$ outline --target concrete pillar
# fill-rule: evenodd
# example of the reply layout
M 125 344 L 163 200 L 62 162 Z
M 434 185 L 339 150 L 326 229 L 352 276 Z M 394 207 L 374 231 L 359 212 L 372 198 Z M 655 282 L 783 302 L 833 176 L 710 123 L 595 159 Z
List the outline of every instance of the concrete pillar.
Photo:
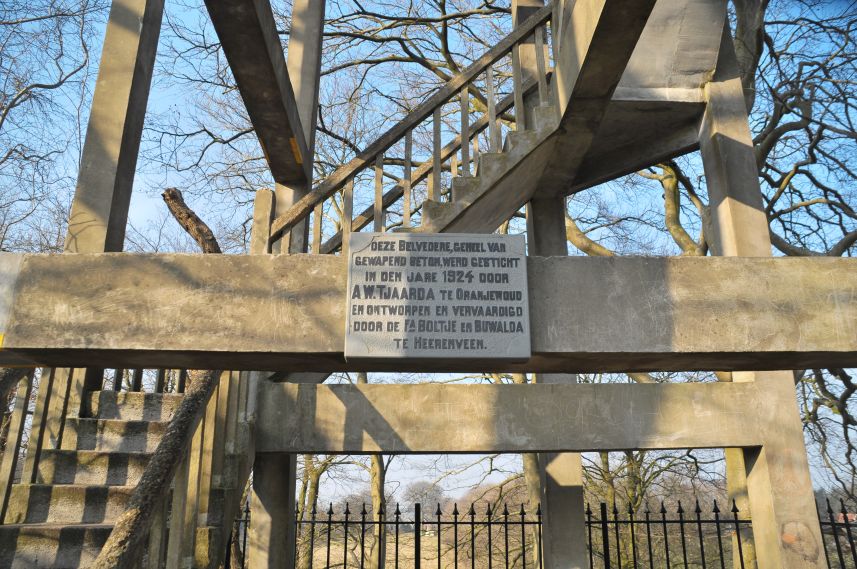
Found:
M 115 252 L 123 250 L 129 205 L 163 12 L 164 0 L 114 0 L 110 11 L 74 199 L 72 203 L 64 249 L 67 253 L 88 253 Z M 85 392 L 102 389 L 103 369 L 75 369 L 68 411 L 71 416 L 87 415 Z
M 582 463 L 580 453 L 546 453 L 538 455 L 542 474 L 542 506 L 544 526 L 543 539 L 543 566 L 547 569 L 585 569 L 588 565 L 584 511 Z M 567 256 L 567 245 L 565 229 L 565 199 L 561 197 L 532 200 L 527 209 L 528 250 L 530 255 L 547 256 Z M 540 383 L 577 383 L 576 374 L 537 374 L 536 381 Z
M 254 462 L 251 498 L 251 518 L 248 543 L 249 555 L 249 565 L 250 569 L 293 568 L 296 539 L 295 512 L 296 455 L 281 453 L 256 453 Z M 271 222 L 275 215 L 278 192 L 263 189 L 257 191 L 254 206 L 253 231 L 251 237 L 250 254 L 258 255 L 271 253 L 268 243 Z M 247 386 L 249 400 L 247 406 L 248 412 L 255 413 L 255 400 L 261 391 L 262 398 L 271 385 L 267 379 L 258 379 L 259 372 L 252 372 L 244 379 L 257 378 Z
M 752 519 L 757 561 L 759 569 L 791 568 L 826 568 L 825 554 L 816 509 L 792 372 L 733 372 L 733 381 L 756 381 L 763 384 L 765 393 L 781 402 L 767 418 L 762 448 L 727 451 L 727 472 L 745 471 L 746 489 L 740 476 L 729 481 L 730 493 L 738 498 L 746 494 Z M 709 194 L 712 222 L 710 243 L 715 254 L 729 256 L 771 256 L 769 230 L 761 192 L 741 82 L 729 28 L 724 28 L 716 73 L 706 88 L 707 104 L 700 129 L 700 146 Z
M 122 251 L 123 247 L 129 204 L 163 12 L 163 0 L 114 0 L 110 12 L 95 91 L 65 245 L 65 252 L 85 253 Z
M 296 463 L 294 455 L 279 453 L 256 453 L 253 470 L 253 489 L 251 499 L 251 516 L 248 543 L 249 569 L 286 569 L 294 567 L 295 535 L 295 483 Z
M 318 104 L 325 5 L 325 0 L 294 0 L 292 14 L 287 57 L 287 66 L 295 97 L 309 155 L 307 159 L 312 160 L 314 153 L 315 134 L 318 114 Z M 308 231 L 309 227 L 308 220 L 304 220 L 273 246 L 273 253 L 302 253 L 307 251 L 309 238 Z M 277 184 L 276 189 L 277 205 L 275 215 L 280 216 L 310 190 L 311 183 L 304 186 L 289 186 Z

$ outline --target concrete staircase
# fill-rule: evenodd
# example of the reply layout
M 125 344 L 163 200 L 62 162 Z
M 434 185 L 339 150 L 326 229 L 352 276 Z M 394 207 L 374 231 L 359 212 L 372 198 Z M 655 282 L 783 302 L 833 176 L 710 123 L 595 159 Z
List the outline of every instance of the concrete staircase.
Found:
M 9 504 L 0 533 L 0 567 L 17 569 L 44 567 L 58 569 L 86 567 L 92 564 L 111 531 L 114 520 L 125 511 L 129 499 L 150 457 L 164 434 L 167 423 L 182 399 L 181 394 L 99 391 L 90 394 L 89 407 L 92 418 L 66 418 L 60 448 L 43 450 L 38 460 L 36 483 L 14 485 L 11 490 Z M 207 526 L 197 528 L 198 544 L 217 553 L 231 530 L 231 518 L 224 520 L 223 514 L 237 509 L 243 487 L 236 467 L 241 458 L 228 454 L 225 461 L 225 474 L 210 493 Z

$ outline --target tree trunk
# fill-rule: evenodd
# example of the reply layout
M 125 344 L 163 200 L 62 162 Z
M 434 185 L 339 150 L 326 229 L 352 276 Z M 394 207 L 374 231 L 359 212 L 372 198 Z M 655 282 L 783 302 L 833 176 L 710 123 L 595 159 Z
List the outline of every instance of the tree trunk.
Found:
M 113 529 L 92 569 L 132 569 L 138 566 L 144 552 L 155 511 L 169 492 L 171 483 L 177 470 L 189 448 L 193 434 L 205 411 L 208 402 L 219 383 L 222 370 L 188 371 L 188 387 L 180 404 L 147 466 L 130 499 L 126 510 L 117 520 Z M 186 206 L 178 189 L 171 188 L 164 191 L 163 198 L 174 217 L 197 242 L 205 253 L 221 253 L 220 248 L 210 229 Z
M 10 393 L 14 390 L 21 378 L 29 372 L 32 368 L 0 368 L 0 401 L 7 401 Z

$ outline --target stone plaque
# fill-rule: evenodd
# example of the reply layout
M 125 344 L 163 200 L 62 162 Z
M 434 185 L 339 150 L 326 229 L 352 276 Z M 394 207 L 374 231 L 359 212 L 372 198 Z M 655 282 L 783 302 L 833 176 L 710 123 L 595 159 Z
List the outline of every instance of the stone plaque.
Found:
M 531 355 L 525 246 L 524 236 L 445 234 L 352 233 L 349 244 L 345 358 L 426 358 L 527 360 Z

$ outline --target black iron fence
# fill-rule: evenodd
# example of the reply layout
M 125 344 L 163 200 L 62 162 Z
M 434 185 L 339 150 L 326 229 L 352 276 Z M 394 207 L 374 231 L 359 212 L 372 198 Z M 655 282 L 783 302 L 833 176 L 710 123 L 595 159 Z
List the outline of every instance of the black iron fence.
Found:
M 611 509 L 603 502 L 595 514 L 588 504 L 585 511 L 586 518 L 589 564 L 592 569 L 661 568 L 744 568 L 744 543 L 751 528 L 751 520 L 742 518 L 734 501 L 729 512 L 723 513 L 715 500 L 709 511 L 705 513 L 697 500 L 691 512 L 687 512 L 679 501 L 672 512 L 662 503 L 653 513 L 647 504 L 639 514 L 629 507 L 624 513 L 615 505 Z
M 523 505 L 510 510 L 507 505 L 477 511 L 474 505 L 461 512 L 456 504 L 445 511 L 439 506 L 427 513 L 419 503 L 403 513 L 398 504 L 390 516 L 382 510 L 376 514 L 368 511 L 364 504 L 354 512 L 347 503 L 341 512 L 335 513 L 332 504 L 323 513 L 313 509 L 306 518 L 297 520 L 296 567 L 307 569 L 335 567 L 350 567 L 364 569 L 378 567 L 414 568 L 453 567 L 520 569 L 541 567 L 541 509 L 528 512 Z
M 834 510 L 829 500 L 826 500 L 825 511 L 818 514 L 821 521 L 822 534 L 829 569 L 857 569 L 857 550 L 855 546 L 854 527 L 857 522 L 857 515 L 854 508 L 849 512 L 844 501 L 840 499 L 838 511 Z
M 419 503 L 403 512 L 398 504 L 392 513 L 380 512 L 375 514 L 362 505 L 354 510 L 347 504 L 337 512 L 331 503 L 326 510 L 313 509 L 296 522 L 295 566 L 300 569 L 335 568 L 373 569 L 377 567 L 414 568 L 542 569 L 542 508 L 529 511 L 522 505 L 459 509 L 457 504 L 445 511 L 439 505 L 427 513 Z M 652 512 L 647 505 L 638 512 L 610 507 L 603 503 L 594 511 L 587 505 L 585 517 L 590 568 L 597 569 L 684 567 L 721 568 L 744 567 L 745 541 L 751 530 L 750 520 L 743 519 L 734 503 L 727 513 L 721 511 L 716 501 L 705 514 L 697 501 L 688 513 L 680 502 L 670 512 L 664 504 Z M 250 512 L 246 509 L 236 523 L 230 547 L 230 569 L 243 569 Z

